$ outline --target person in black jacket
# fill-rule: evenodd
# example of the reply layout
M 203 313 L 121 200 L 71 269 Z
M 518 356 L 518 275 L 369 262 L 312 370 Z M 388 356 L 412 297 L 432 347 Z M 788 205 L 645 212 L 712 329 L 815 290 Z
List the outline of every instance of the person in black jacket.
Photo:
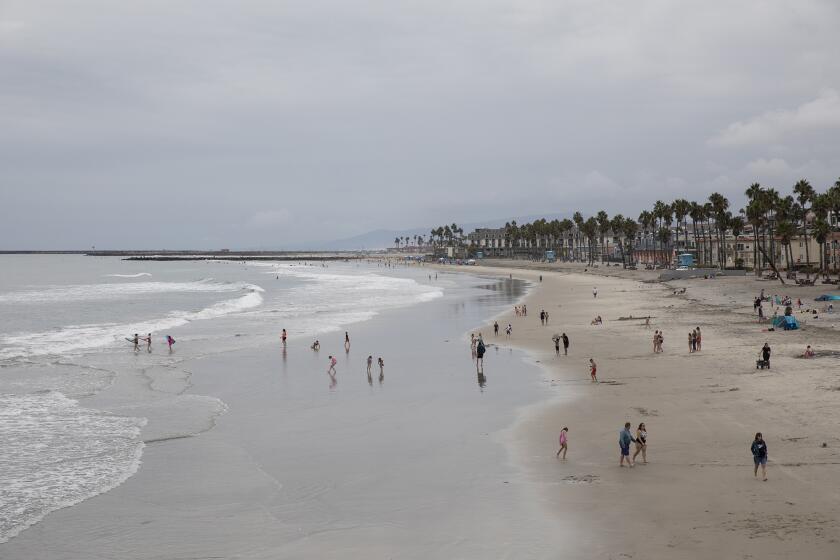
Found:
M 761 353 L 763 360 L 768 368 L 770 367 L 770 361 L 769 363 L 771 353 L 771 349 L 768 343 L 767 344 L 766 342 L 761 351 Z
M 757 476 L 759 466 L 761 466 L 762 472 L 763 480 L 767 482 L 766 468 L 768 453 L 766 442 L 763 439 L 762 433 L 757 432 L 750 448 L 754 461 L 754 476 Z

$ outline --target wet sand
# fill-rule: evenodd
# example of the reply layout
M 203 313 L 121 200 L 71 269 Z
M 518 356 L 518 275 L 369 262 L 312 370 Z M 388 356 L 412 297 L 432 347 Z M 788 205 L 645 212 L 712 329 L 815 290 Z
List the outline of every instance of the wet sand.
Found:
M 544 369 L 546 385 L 564 401 L 527 407 L 508 437 L 543 507 L 576 519 L 569 527 L 575 532 L 559 558 L 784 558 L 835 559 L 840 556 L 840 439 L 836 430 L 840 419 L 840 338 L 837 332 L 837 313 L 809 321 L 801 331 L 767 332 L 752 313 L 752 300 L 764 287 L 767 294 L 788 294 L 812 306 L 816 293 L 830 292 L 831 287 L 798 288 L 749 278 L 688 279 L 661 285 L 650 272 L 602 274 L 553 266 L 548 270 L 486 268 L 500 275 L 544 281 L 527 297 L 528 317 L 516 317 L 511 311 L 497 320 L 514 325 L 510 346 L 524 348 Z M 632 469 L 619 467 L 618 433 L 625 421 L 646 423 L 649 441 L 648 462 Z M 750 445 L 756 431 L 762 431 L 769 448 L 768 482 L 754 478 Z M 569 356 L 555 356 L 551 335 L 566 332 L 572 341 Z M 765 340 L 773 349 L 771 370 L 755 370 L 755 359 Z M 555 459 L 558 433 L 564 425 L 570 428 L 567 461 Z M 688 353 L 688 331 L 699 326 L 703 334 L 701 352 Z M 652 337 L 656 329 L 664 331 L 664 354 L 653 354 Z M 599 384 L 589 382 L 588 358 L 597 360 Z M 800 357 L 807 343 L 815 347 L 818 357 L 808 360 Z M 649 330 L 642 319 L 618 320 L 630 316 L 653 316 Z M 549 326 L 540 326 L 539 310 L 549 311 Z M 602 315 L 603 326 L 589 325 L 595 315 Z M 674 289 L 686 288 L 686 294 L 674 295 Z M 593 285 L 599 287 L 597 300 L 592 295 Z
M 0 547 L 0 557 L 4 559 L 50 559 L 319 558 L 550 558 L 564 540 L 564 519 L 540 506 L 505 445 L 503 433 L 516 419 L 516 410 L 543 397 L 540 370 L 523 362 L 524 354 L 490 345 L 482 379 L 478 377 L 464 333 L 519 298 L 521 284 L 483 280 L 467 282 L 461 275 L 449 277 L 458 284 L 485 284 L 487 289 L 450 288 L 444 297 L 427 304 L 384 312 L 370 321 L 350 326 L 352 346 L 348 355 L 343 350 L 343 331 L 321 336 L 321 352 L 310 351 L 311 340 L 291 339 L 285 354 L 278 343 L 223 351 L 181 364 L 191 374 L 185 395 L 218 396 L 228 407 L 213 426 L 198 436 L 166 439 L 170 432 L 153 409 L 138 411 L 151 417 L 143 437 L 148 439 L 139 471 L 121 486 L 72 507 L 56 511 Z M 92 397 L 98 406 L 126 405 L 123 388 L 150 378 L 148 372 L 124 371 L 109 390 Z M 185 387 L 162 370 L 152 376 L 157 389 L 180 393 Z M 368 382 L 364 363 L 368 354 L 385 357 L 385 376 L 380 383 L 378 367 Z M 326 373 L 327 355 L 335 352 L 338 358 L 335 386 Z

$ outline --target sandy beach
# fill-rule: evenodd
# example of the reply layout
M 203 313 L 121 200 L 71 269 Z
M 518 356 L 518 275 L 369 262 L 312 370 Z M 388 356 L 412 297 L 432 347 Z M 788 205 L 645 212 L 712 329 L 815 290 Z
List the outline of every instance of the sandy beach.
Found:
M 839 396 L 837 313 L 806 321 L 803 330 L 768 332 L 753 313 L 752 302 L 759 292 L 786 294 L 813 308 L 813 297 L 831 287 L 788 287 L 750 277 L 683 280 L 659 284 L 651 271 L 596 270 L 552 265 L 539 270 L 522 269 L 531 264 L 503 263 L 478 269 L 533 281 L 537 286 L 523 301 L 529 310 L 526 318 L 510 312 L 498 317 L 502 333 L 508 322 L 513 326 L 512 338 L 498 337 L 499 343 L 524 349 L 545 371 L 545 382 L 563 400 L 527 407 L 508 435 L 533 496 L 547 508 L 573 519 L 574 536 L 557 558 L 840 558 L 840 496 L 836 484 L 840 470 L 837 405 Z M 625 422 L 647 424 L 649 463 L 620 469 L 618 435 Z M 750 445 L 757 430 L 763 432 L 769 450 L 768 482 L 754 477 Z M 559 430 L 569 426 L 569 450 L 566 462 L 555 458 Z M 569 356 L 555 356 L 552 335 L 565 332 L 571 340 Z M 765 341 L 772 347 L 771 370 L 756 370 L 755 360 Z M 688 332 L 697 326 L 702 330 L 702 351 L 688 352 Z M 664 352 L 654 355 L 651 340 L 656 329 L 664 332 Z M 599 384 L 590 382 L 588 359 L 597 361 Z M 818 352 L 813 360 L 800 357 L 808 343 Z M 549 326 L 541 326 L 539 315 L 543 309 L 549 313 Z M 619 318 L 652 316 L 648 329 L 643 319 L 618 320 Z M 604 325 L 589 324 L 599 314 Z

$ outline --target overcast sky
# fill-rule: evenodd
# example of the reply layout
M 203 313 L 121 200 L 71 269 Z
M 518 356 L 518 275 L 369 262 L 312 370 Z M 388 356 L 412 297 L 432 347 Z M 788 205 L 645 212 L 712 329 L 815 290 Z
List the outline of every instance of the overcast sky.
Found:
M 822 190 L 840 177 L 840 4 L 834 0 L 695 1 L 498 0 L 176 1 L 3 0 L 0 4 L 0 248 L 196 248 L 237 247 L 292 248 L 381 228 L 404 228 L 551 212 L 620 212 L 634 217 L 657 199 L 704 198 L 719 190 L 740 209 L 745 188 L 754 180 L 785 192 L 802 176 Z

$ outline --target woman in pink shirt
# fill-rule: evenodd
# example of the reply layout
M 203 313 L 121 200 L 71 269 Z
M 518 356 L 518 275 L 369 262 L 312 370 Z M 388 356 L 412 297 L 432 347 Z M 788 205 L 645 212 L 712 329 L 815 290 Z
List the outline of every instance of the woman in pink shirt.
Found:
M 566 453 L 568 448 L 567 439 L 568 428 L 564 427 L 561 431 L 559 437 L 559 444 L 560 448 L 556 455 L 559 459 L 561 452 L 563 453 L 562 459 L 565 460 L 566 458 Z

